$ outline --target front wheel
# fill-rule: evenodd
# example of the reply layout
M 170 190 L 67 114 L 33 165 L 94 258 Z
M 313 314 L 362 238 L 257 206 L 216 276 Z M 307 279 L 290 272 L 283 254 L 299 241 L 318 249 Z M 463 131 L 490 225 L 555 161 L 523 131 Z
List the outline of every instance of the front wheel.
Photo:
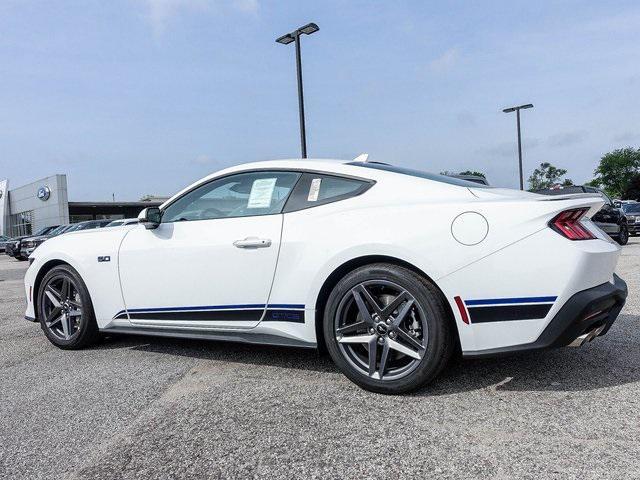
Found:
M 42 328 L 49 341 L 58 347 L 64 349 L 77 349 L 82 348 L 94 342 L 98 337 L 98 329 L 90 296 L 86 286 L 77 271 L 68 265 L 59 265 L 50 270 L 43 278 L 38 291 L 38 317 Z
M 441 295 L 434 285 L 410 270 L 390 264 L 374 264 L 359 268 L 348 274 L 336 285 L 329 297 L 325 311 L 323 328 L 328 350 L 333 360 L 346 376 L 360 386 L 371 391 L 388 394 L 404 393 L 415 389 L 434 379 L 446 365 L 453 351 L 453 334 L 447 311 Z
M 627 227 L 623 225 L 620 229 L 620 232 L 617 237 L 616 240 L 620 245 L 626 245 L 628 242 L 629 238 L 629 234 L 628 229 Z

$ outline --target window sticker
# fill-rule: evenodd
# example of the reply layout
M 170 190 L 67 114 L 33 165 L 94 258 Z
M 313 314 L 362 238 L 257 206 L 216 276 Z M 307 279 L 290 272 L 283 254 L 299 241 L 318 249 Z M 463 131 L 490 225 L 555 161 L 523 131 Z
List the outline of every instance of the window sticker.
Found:
M 314 178 L 311 183 L 308 195 L 307 201 L 312 202 L 314 202 L 318 200 L 322 179 L 320 178 Z
M 270 208 L 274 189 L 276 184 L 277 178 L 267 178 L 265 179 L 259 179 L 254 181 L 252 187 L 249 198 L 247 208 Z

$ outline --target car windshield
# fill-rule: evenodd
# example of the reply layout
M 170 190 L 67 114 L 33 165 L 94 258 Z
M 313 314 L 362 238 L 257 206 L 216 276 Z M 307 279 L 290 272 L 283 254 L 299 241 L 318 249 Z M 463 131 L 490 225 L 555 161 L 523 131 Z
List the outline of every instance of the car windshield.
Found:
M 624 204 L 623 203 L 622 208 L 625 213 L 640 213 L 640 203 L 635 203 L 633 204 Z
M 32 236 L 40 236 L 45 234 L 52 229 L 50 228 L 52 227 L 43 227 L 35 232 Z
M 491 188 L 489 186 L 474 182 L 453 177 L 426 172 L 424 171 L 395 166 L 387 164 L 374 162 L 351 162 L 347 164 L 362 167 L 369 168 L 407 175 L 439 182 L 454 185 L 470 188 Z
M 73 225 L 67 230 L 67 232 L 71 232 L 76 231 L 82 229 L 82 228 L 84 224 L 82 223 L 78 223 Z
M 54 236 L 58 235 L 65 231 L 68 227 L 68 225 L 62 225 L 49 232 L 49 234 L 47 235 Z

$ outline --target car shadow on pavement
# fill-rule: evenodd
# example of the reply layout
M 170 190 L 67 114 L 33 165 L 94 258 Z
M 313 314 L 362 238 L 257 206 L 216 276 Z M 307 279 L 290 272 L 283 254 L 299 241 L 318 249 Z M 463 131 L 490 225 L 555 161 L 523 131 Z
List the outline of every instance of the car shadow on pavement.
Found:
M 640 316 L 622 315 L 607 334 L 579 348 L 568 347 L 492 359 L 474 360 L 454 360 L 435 382 L 414 394 L 420 396 L 446 395 L 484 389 L 496 391 L 585 391 L 633 383 L 640 381 L 640 336 L 636 331 Z
M 221 341 L 171 338 L 131 335 L 114 335 L 106 338 L 95 348 L 108 349 L 127 349 L 208 360 L 232 362 L 253 365 L 271 366 L 321 372 L 339 372 L 328 355 L 321 355 L 316 349 L 310 349 L 254 344 L 249 344 Z
M 607 334 L 580 348 L 561 348 L 494 359 L 472 360 L 454 359 L 436 381 L 412 394 L 418 396 L 431 396 L 448 395 L 480 390 L 501 391 L 583 391 L 622 385 L 640 381 L 640 335 L 636 330 L 640 316 L 622 315 Z M 316 350 L 214 341 L 179 339 L 156 337 L 115 335 L 105 338 L 95 349 L 126 349 L 210 360 L 320 372 L 335 373 L 339 372 L 328 355 L 320 355 Z

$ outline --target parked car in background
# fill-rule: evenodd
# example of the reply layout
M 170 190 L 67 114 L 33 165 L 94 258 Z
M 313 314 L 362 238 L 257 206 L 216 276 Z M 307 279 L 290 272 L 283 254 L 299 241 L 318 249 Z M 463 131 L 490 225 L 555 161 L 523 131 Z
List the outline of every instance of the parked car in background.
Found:
M 615 206 L 618 208 L 622 208 L 623 205 L 628 204 L 630 204 L 639 203 L 635 200 L 626 200 L 614 199 L 613 202 L 614 206 Z
M 621 209 L 626 217 L 628 230 L 630 235 L 635 236 L 640 235 L 640 203 L 636 202 L 630 203 L 631 202 L 626 202 L 622 204 Z
M 629 231 L 626 217 L 620 209 L 616 208 L 612 200 L 601 190 L 594 187 L 570 185 L 572 186 L 559 186 L 546 189 L 534 190 L 531 192 L 546 195 L 564 195 L 578 193 L 594 193 L 600 195 L 605 201 L 603 207 L 596 213 L 591 218 L 594 223 L 618 243 L 621 245 L 626 245 L 629 237 Z
M 1 235 L 0 236 L 0 252 L 5 252 L 6 248 L 6 244 L 8 243 L 10 239 L 8 237 Z
M 111 220 L 107 219 L 105 220 L 91 220 L 78 223 L 74 224 L 70 229 L 65 232 L 66 233 L 77 231 L 94 229 L 98 228 L 102 228 L 111 223 Z
M 110 227 L 123 226 L 135 224 L 139 223 L 139 220 L 136 218 L 130 218 L 128 219 L 121 219 L 115 220 L 106 225 L 106 227 Z
M 54 225 L 52 226 L 44 227 L 38 230 L 35 234 L 31 235 L 25 235 L 17 237 L 11 238 L 9 242 L 6 245 L 6 254 L 15 258 L 19 260 L 26 260 L 26 257 L 24 258 L 21 257 L 21 241 L 26 238 L 34 236 L 39 236 L 44 235 L 48 233 L 58 227 L 58 225 Z
M 55 228 L 45 235 L 36 236 L 24 238 L 21 242 L 20 251 L 20 257 L 24 259 L 28 258 L 31 253 L 40 245 L 49 239 L 59 235 L 71 229 L 74 225 L 70 224 L 62 225 Z

